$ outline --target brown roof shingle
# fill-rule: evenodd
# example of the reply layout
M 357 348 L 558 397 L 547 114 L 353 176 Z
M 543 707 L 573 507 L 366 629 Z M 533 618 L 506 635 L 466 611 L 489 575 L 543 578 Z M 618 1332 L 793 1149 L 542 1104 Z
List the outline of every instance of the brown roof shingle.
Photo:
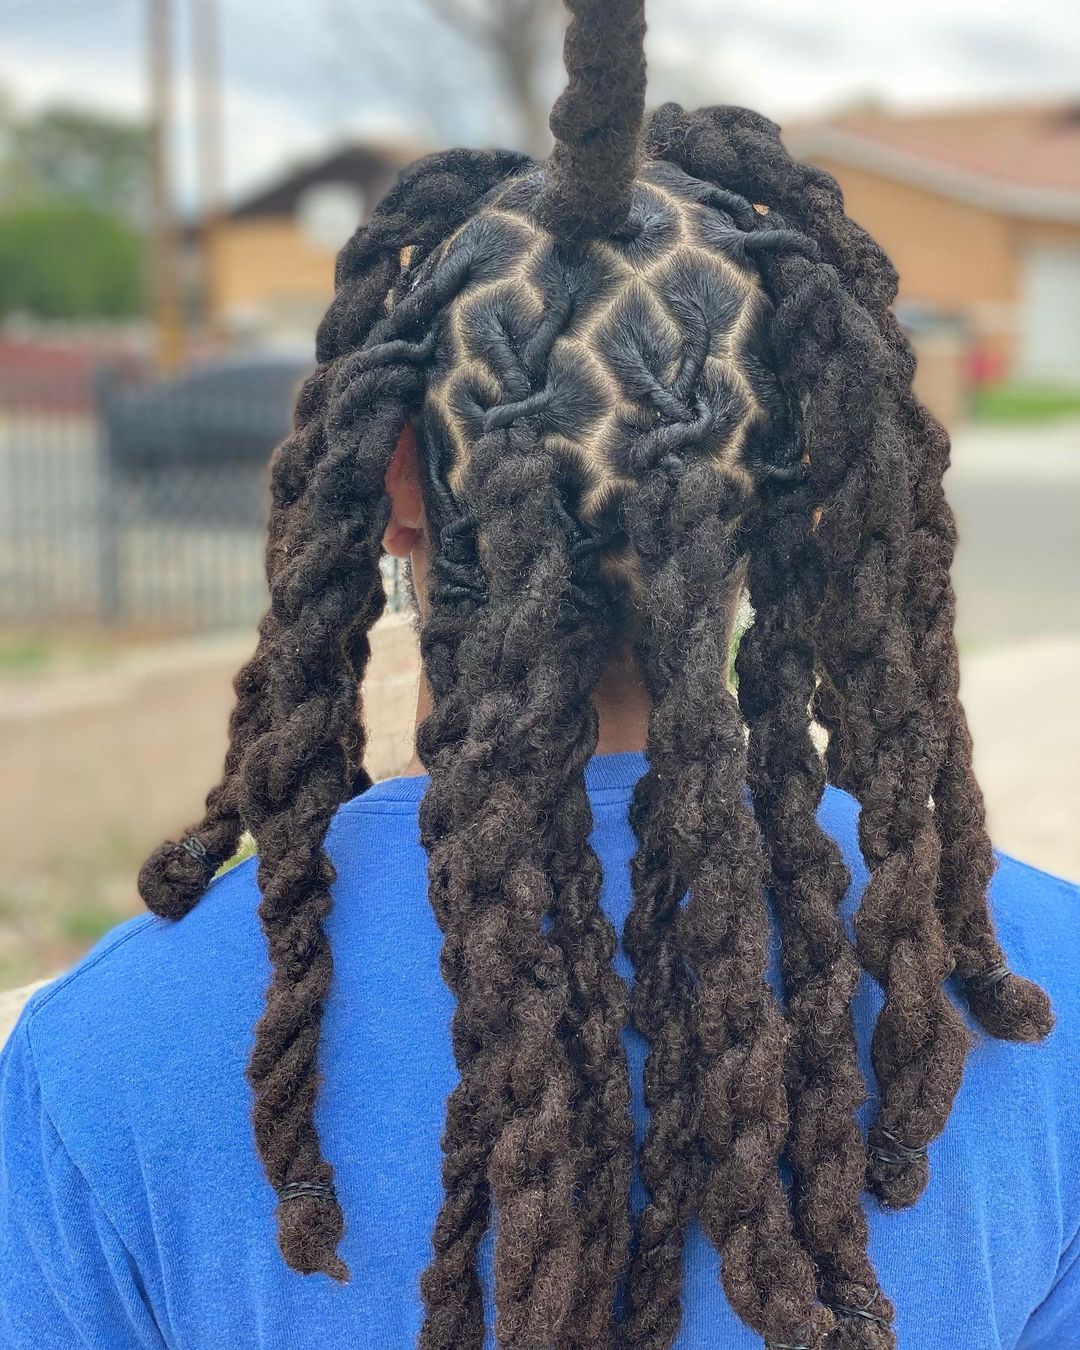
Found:
M 881 172 L 905 177 L 920 167 L 945 191 L 952 178 L 959 193 L 980 183 L 1006 201 L 1010 193 L 1037 209 L 1038 202 L 1076 203 L 1080 196 L 1080 101 L 1060 102 L 920 113 L 888 112 L 850 112 L 785 128 L 785 139 L 796 154 L 813 159 L 819 157 L 873 161 Z

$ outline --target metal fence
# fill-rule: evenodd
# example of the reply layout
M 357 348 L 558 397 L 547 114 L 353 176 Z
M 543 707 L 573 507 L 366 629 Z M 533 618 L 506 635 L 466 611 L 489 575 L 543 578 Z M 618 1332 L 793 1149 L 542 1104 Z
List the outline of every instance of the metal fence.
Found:
M 2 360 L 0 352 L 0 623 L 55 626 L 87 623 L 167 630 L 196 630 L 251 624 L 266 604 L 263 568 L 269 453 L 288 429 L 293 388 L 302 371 L 280 364 L 269 379 L 264 369 L 228 363 L 166 385 L 122 369 L 49 364 L 37 369 Z M 387 568 L 391 605 L 401 605 L 401 584 L 396 569 Z

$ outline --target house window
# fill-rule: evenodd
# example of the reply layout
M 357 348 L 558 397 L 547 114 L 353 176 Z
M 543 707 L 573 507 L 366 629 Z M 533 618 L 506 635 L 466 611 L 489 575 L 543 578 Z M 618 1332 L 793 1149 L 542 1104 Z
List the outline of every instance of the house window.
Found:
M 329 182 L 315 185 L 306 189 L 300 196 L 297 203 L 297 218 L 302 237 L 313 246 L 331 252 L 339 250 L 360 223 L 364 213 L 364 194 L 355 184 L 344 182 Z
M 1021 309 L 1019 367 L 1022 374 L 1033 379 L 1074 384 L 1080 382 L 1080 247 L 1063 244 L 1040 244 L 1032 245 L 1024 257 Z

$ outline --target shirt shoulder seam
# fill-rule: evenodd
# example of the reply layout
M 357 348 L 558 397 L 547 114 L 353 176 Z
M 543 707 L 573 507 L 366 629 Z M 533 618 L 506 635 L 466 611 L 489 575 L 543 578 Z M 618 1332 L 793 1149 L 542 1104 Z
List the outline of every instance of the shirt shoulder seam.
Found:
M 143 915 L 128 931 L 111 942 L 100 951 L 44 988 L 34 997 L 27 1007 L 25 1021 L 28 1026 L 52 999 L 122 947 L 129 941 L 145 932 L 155 921 L 155 915 Z
M 73 969 L 59 976 L 32 997 L 25 1009 L 24 1020 L 29 1024 L 58 995 L 134 939 L 141 936 L 160 922 L 169 922 L 153 914 L 144 914 L 135 917 L 127 931 L 109 942 L 93 955 L 87 957 Z M 213 878 L 203 897 L 226 878 L 254 862 L 255 858 L 246 858 L 224 873 Z

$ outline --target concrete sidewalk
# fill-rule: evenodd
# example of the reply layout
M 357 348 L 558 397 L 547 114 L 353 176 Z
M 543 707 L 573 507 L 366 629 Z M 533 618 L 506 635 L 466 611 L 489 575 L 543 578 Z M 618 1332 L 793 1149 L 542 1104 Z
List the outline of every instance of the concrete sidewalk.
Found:
M 1080 882 L 1080 638 L 1047 638 L 979 652 L 961 659 L 961 693 L 974 737 L 976 770 L 986 796 L 992 837 L 1000 849 L 1046 870 Z

